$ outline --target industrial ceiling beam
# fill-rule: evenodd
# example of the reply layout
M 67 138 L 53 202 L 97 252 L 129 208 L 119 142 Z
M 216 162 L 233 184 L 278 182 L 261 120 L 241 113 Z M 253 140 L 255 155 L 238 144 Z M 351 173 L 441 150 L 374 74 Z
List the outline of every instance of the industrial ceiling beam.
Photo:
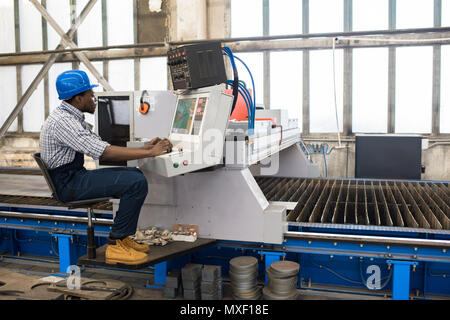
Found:
M 281 37 L 277 39 L 270 35 L 266 41 L 259 38 L 245 38 L 209 40 L 207 41 L 220 41 L 228 46 L 235 52 L 247 52 L 271 50 L 314 50 L 331 49 L 333 39 L 338 38 L 336 49 L 349 48 L 383 47 L 426 46 L 450 44 L 450 28 L 427 28 L 428 32 L 420 30 L 418 34 L 413 30 L 409 33 L 392 33 L 373 35 L 360 32 L 350 32 L 324 36 L 312 35 L 308 38 L 301 37 L 297 39 L 290 37 Z M 59 57 L 58 62 L 69 62 L 77 60 L 75 53 L 82 51 L 90 61 L 96 61 L 165 56 L 170 45 L 178 45 L 183 43 L 142 43 L 132 45 L 110 46 L 57 50 L 45 52 L 32 52 L 22 53 L 0 54 L 0 66 L 43 63 L 52 53 L 65 53 L 64 56 Z M 386 39 L 393 39 L 387 43 Z M 188 44 L 192 42 L 184 42 Z
M 15 119 L 21 111 L 39 84 L 48 72 L 51 67 L 55 62 L 60 55 L 63 55 L 60 53 L 52 53 L 44 65 L 28 88 L 16 106 L 6 120 L 0 129 L 0 139 L 2 138 L 9 128 Z M 67 38 L 72 39 L 76 31 L 80 25 L 84 20 L 95 4 L 97 0 L 90 0 L 74 23 L 66 34 Z M 61 50 L 67 47 L 61 42 L 56 49 Z

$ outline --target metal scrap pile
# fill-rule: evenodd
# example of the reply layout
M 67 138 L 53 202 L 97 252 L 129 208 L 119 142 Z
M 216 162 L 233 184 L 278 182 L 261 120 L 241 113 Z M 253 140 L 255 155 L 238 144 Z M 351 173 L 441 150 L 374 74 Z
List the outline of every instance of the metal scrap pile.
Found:
M 137 230 L 134 236 L 132 236 L 133 240 L 139 243 L 142 243 L 150 245 L 159 245 L 163 246 L 172 241 L 173 241 L 173 233 L 167 229 L 162 231 L 155 227 L 144 230 Z

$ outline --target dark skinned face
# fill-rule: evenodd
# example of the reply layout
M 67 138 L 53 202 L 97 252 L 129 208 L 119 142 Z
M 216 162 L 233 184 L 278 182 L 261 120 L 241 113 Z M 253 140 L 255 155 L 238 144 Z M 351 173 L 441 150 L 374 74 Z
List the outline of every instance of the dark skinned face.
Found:
M 97 100 L 92 90 L 89 90 L 77 96 L 76 96 L 72 104 L 80 110 L 80 111 L 85 112 L 92 114 L 94 114 L 96 108 L 96 104 Z

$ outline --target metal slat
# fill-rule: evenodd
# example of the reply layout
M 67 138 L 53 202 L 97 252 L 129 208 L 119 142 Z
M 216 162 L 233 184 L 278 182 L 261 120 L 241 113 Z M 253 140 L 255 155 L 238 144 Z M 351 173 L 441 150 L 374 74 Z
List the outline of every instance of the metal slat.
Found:
M 287 217 L 287 221 L 296 221 L 297 217 L 299 216 L 300 212 L 305 204 L 309 194 L 312 192 L 314 184 L 313 180 L 305 180 L 305 186 L 306 186 L 305 190 L 301 195 L 294 209 L 289 213 Z M 296 191 L 299 192 L 300 190 Z
M 325 207 L 326 201 L 328 199 L 331 189 L 330 185 L 330 181 L 328 180 L 325 185 L 319 197 L 309 218 L 309 222 L 316 222 L 320 220 L 321 220 L 324 207 Z
M 439 194 L 435 193 L 433 193 L 433 189 L 427 184 L 426 184 L 422 187 L 424 187 L 426 191 L 430 194 L 433 194 L 433 200 L 438 204 L 441 209 L 446 215 L 449 219 L 450 217 L 450 208 L 444 200 L 443 201 Z
M 281 201 L 282 197 L 287 194 L 289 190 L 296 181 L 296 179 L 288 179 L 280 188 L 278 192 L 274 195 L 272 197 L 270 200 L 271 201 Z
M 381 182 L 379 182 L 377 188 L 376 186 L 376 191 L 377 199 L 379 199 L 381 203 L 381 206 L 379 206 L 381 216 L 385 222 L 385 225 L 390 226 L 394 226 L 393 222 L 388 205 L 387 204 L 386 198 L 383 191 L 383 186 L 382 188 Z
M 312 211 L 313 206 L 316 200 L 318 199 L 320 190 L 321 181 L 317 181 L 311 181 L 314 185 L 314 189 L 313 190 L 299 214 L 296 220 L 298 222 L 306 222 L 308 219 Z
M 367 193 L 369 204 L 368 202 L 369 209 L 369 213 L 373 213 L 373 224 L 377 225 L 381 225 L 380 213 L 378 207 L 378 203 L 375 192 L 375 188 L 372 181 L 371 183 L 370 181 L 370 190 L 368 194 Z
M 332 223 L 343 223 L 344 219 L 345 200 L 347 196 L 348 188 L 348 186 L 346 186 L 344 181 L 342 181 L 341 185 L 339 188 L 339 193 L 338 198 L 336 202 L 336 206 L 335 206 L 332 219 Z
M 397 203 L 400 202 L 401 207 L 398 208 L 402 209 L 400 211 L 404 221 L 405 221 L 408 227 L 417 228 L 419 227 L 419 224 L 413 216 L 409 209 L 409 208 L 402 194 L 399 189 L 395 183 L 393 183 L 393 187 L 392 185 L 394 197 Z
M 290 202 L 294 202 L 299 201 L 301 197 L 305 192 L 312 180 L 308 179 L 307 179 L 303 181 L 299 188 L 295 192 L 289 199 L 288 201 Z
M 414 183 L 413 186 L 416 187 L 418 192 L 422 197 L 427 206 L 429 206 L 430 210 L 430 211 L 434 213 L 441 223 L 444 229 L 450 229 L 450 220 L 447 216 L 436 203 L 426 192 L 424 188 L 422 188 L 421 184 L 417 183 Z
M 403 183 L 399 183 L 400 185 L 400 191 L 404 197 L 408 202 L 409 203 L 411 208 L 411 212 L 416 220 L 422 228 L 430 228 L 431 226 L 420 209 L 414 198 Z M 442 229 L 442 227 L 436 218 L 435 220 L 434 218 L 433 224 L 433 228 L 438 229 Z M 435 219 L 434 215 L 433 216 Z
M 414 185 L 410 183 L 409 183 L 405 186 L 415 200 L 419 208 L 424 215 L 430 225 L 433 225 L 437 220 L 442 229 L 444 227 L 440 221 L 441 220 L 438 220 L 436 216 L 426 202 L 425 202 L 418 189 L 414 187 Z
M 326 203 L 320 222 L 322 223 L 329 222 L 331 217 L 331 212 L 332 202 L 336 203 L 337 201 L 338 191 L 338 187 L 337 189 L 338 182 L 334 179 L 331 189 L 328 199 L 327 198 Z
M 280 198 L 280 201 L 289 201 L 290 197 L 300 188 L 301 184 L 305 182 L 300 179 L 296 179 L 295 182 L 289 189 L 286 193 L 285 195 Z
M 400 210 L 397 204 L 392 191 L 390 187 L 387 182 L 385 182 L 385 186 L 384 190 L 385 190 L 387 196 L 386 198 L 388 201 L 388 205 L 392 219 L 396 227 L 397 226 L 403 227 L 405 226 L 404 221 L 400 212 Z

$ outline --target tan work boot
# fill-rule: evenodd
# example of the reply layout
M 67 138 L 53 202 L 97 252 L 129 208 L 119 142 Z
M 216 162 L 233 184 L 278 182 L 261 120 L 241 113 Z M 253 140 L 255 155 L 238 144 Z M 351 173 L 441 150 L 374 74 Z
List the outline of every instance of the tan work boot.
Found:
M 127 237 L 122 240 L 122 244 L 137 251 L 146 253 L 150 251 L 150 249 L 149 245 L 145 244 L 140 244 L 135 241 L 129 237 Z
M 115 240 L 115 244 L 108 244 L 106 251 L 105 257 L 106 263 L 111 264 L 117 264 L 117 263 L 129 265 L 134 265 L 146 262 L 148 260 L 148 256 L 143 252 L 139 252 L 123 244 L 123 240 Z

